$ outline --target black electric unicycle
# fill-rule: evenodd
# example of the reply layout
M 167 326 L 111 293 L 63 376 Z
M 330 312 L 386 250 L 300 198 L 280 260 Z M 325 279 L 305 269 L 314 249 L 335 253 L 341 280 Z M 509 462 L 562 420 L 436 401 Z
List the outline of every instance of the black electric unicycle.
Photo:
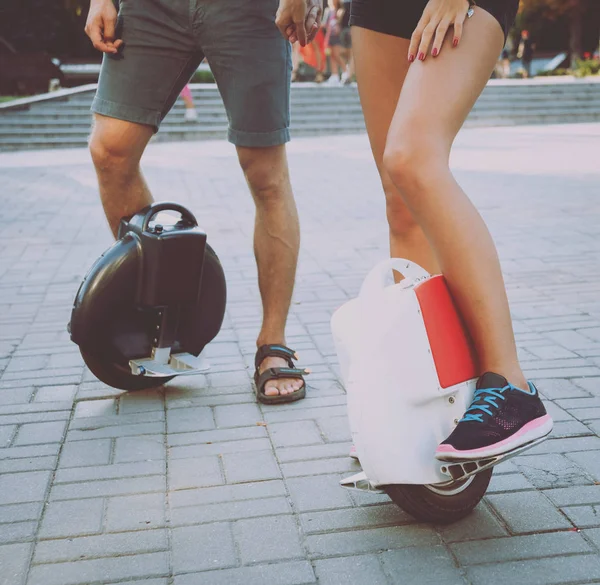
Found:
M 86 365 L 97 378 L 108 385 L 119 389 L 134 390 L 160 386 L 177 375 L 198 373 L 207 370 L 207 365 L 201 354 L 205 346 L 218 334 L 224 318 L 226 299 L 226 286 L 223 270 L 217 255 L 207 242 L 207 235 L 198 225 L 195 215 L 178 203 L 160 202 L 151 205 L 130 218 L 121 220 L 117 241 L 95 262 L 82 282 L 76 295 L 68 329 L 72 339 L 79 347 Z M 176 222 L 171 214 L 159 214 L 168 211 L 177 212 L 179 218 Z

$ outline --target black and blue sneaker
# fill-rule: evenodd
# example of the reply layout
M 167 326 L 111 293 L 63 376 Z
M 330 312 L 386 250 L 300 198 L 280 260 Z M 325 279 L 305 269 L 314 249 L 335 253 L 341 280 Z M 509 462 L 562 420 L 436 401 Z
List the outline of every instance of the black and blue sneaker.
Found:
M 552 418 L 548 415 L 535 386 L 529 381 L 529 392 L 512 385 L 503 376 L 489 372 L 480 377 L 470 406 L 449 437 L 438 446 L 435 455 L 437 459 L 445 461 L 475 460 L 500 455 L 508 452 L 549 434 L 553 426 Z

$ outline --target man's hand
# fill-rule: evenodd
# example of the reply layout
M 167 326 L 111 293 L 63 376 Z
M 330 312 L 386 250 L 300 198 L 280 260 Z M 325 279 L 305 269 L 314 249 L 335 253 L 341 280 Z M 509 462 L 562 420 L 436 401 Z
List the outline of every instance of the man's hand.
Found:
M 276 20 L 276 24 L 283 36 L 293 43 L 299 41 L 301 46 L 305 46 L 313 40 L 321 25 L 322 11 L 322 2 L 319 0 L 280 0 L 279 8 L 277 12 Z
M 116 54 L 124 42 L 120 39 L 115 39 L 115 30 L 117 18 L 117 12 L 112 0 L 92 0 L 85 28 L 85 32 L 91 40 L 95 48 L 106 53 Z

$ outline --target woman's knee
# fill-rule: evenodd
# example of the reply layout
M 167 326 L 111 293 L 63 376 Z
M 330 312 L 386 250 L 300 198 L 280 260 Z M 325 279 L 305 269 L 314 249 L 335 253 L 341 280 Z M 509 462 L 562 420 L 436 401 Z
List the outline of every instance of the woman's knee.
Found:
M 448 159 L 441 141 L 431 136 L 424 128 L 407 128 L 395 132 L 395 138 L 388 138 L 383 157 L 383 167 L 393 183 L 401 190 L 405 197 L 409 197 L 414 193 L 419 193 L 434 177 L 438 170 L 448 167 Z

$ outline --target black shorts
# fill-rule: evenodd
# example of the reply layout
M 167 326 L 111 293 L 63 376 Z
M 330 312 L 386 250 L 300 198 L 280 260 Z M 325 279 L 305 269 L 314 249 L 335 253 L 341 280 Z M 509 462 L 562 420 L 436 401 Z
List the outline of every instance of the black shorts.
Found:
M 402 38 L 409 39 L 414 31 L 420 19 L 427 4 L 427 0 L 352 0 L 350 26 L 357 26 L 378 32 Z M 475 10 L 479 7 L 487 11 L 495 17 L 504 31 L 505 41 L 514 22 L 518 10 L 519 0 L 478 0 Z

